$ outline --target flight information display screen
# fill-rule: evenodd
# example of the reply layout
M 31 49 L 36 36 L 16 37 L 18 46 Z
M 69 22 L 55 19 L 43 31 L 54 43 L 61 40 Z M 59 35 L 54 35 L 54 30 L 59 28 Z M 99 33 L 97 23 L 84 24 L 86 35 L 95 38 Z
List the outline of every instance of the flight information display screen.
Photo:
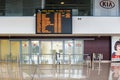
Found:
M 36 33 L 39 34 L 72 34 L 72 10 L 70 9 L 36 9 Z

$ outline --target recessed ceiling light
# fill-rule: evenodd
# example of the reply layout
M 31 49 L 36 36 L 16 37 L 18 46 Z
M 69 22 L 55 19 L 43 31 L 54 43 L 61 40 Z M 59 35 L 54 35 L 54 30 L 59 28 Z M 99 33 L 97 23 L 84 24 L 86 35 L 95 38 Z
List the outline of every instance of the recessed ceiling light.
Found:
M 60 4 L 64 4 L 64 2 L 60 2 Z

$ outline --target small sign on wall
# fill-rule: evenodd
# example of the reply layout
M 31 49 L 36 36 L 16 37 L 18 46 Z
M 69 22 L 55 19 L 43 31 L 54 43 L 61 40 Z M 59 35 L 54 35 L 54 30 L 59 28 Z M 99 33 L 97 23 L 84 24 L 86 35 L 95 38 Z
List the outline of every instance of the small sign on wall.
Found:
M 72 34 L 72 10 L 68 9 L 36 9 L 36 33 L 39 34 L 47 34 L 45 33 L 50 34 Z

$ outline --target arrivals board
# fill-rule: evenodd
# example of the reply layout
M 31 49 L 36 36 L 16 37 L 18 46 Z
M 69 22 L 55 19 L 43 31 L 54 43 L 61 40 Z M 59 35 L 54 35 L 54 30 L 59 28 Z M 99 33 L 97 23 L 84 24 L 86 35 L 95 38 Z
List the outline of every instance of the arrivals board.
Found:
M 36 34 L 72 34 L 72 10 L 70 9 L 36 9 Z

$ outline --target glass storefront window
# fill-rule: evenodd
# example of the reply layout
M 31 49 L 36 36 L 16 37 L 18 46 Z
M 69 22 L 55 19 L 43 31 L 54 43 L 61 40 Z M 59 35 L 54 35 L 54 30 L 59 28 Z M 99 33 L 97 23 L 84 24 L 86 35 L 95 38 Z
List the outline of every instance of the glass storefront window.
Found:
M 83 44 L 83 40 L 48 40 L 44 41 L 36 40 L 16 40 L 18 41 L 14 40 L 11 41 L 7 40 L 0 40 L 0 59 L 1 61 L 5 61 L 9 56 L 9 60 L 16 61 L 19 59 L 22 64 L 78 64 L 82 62 L 80 61 L 84 61 Z

